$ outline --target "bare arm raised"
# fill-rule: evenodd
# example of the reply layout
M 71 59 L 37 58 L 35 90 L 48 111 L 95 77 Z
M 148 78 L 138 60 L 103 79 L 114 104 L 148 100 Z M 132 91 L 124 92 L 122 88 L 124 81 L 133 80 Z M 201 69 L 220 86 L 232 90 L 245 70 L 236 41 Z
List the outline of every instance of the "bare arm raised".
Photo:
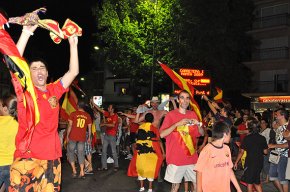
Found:
M 61 80 L 64 88 L 68 88 L 77 75 L 78 75 L 79 71 L 79 67 L 78 50 L 78 37 L 76 36 L 72 36 L 68 38 L 68 39 L 70 46 L 70 58 L 69 69 L 64 75 Z
M 37 25 L 33 25 L 35 26 L 23 26 L 22 32 L 16 45 L 18 49 L 21 56 L 23 56 L 27 43 L 29 39 L 34 33 L 35 29 L 36 31 Z
M 76 36 L 72 36 L 68 38 L 68 39 L 70 46 L 70 58 L 69 69 L 64 75 L 61 80 L 64 88 L 68 88 L 79 72 L 79 68 L 78 49 L 78 37 Z M 21 56 L 23 56 L 25 49 L 29 39 L 34 33 L 37 27 L 37 25 L 33 25 L 35 26 L 23 26 L 23 29 L 19 39 L 16 46 L 17 46 L 18 49 Z

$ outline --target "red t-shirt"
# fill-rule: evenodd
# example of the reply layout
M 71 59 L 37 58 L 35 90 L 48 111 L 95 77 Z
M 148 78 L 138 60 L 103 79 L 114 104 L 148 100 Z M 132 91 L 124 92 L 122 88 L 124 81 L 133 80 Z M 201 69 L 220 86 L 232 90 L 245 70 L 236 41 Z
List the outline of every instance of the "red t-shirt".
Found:
M 245 124 L 246 123 L 241 123 L 238 127 L 237 129 L 240 130 L 247 130 L 247 128 Z M 240 136 L 240 142 L 244 141 L 243 140 L 247 135 L 248 134 L 239 134 Z
M 22 139 L 25 132 L 25 127 L 19 123 L 19 130 L 17 134 L 16 141 L 16 146 L 15 157 L 26 158 L 35 158 L 43 160 L 53 160 L 58 158 L 62 156 L 62 153 L 60 141 L 57 130 L 58 129 L 59 111 L 59 100 L 65 91 L 69 90 L 63 87 L 62 82 L 58 80 L 54 83 L 46 85 L 46 91 L 42 91 L 36 88 L 37 101 L 39 109 L 40 117 L 40 121 L 36 126 L 34 130 L 28 152 L 22 153 L 18 150 L 19 144 Z
M 166 137 L 166 158 L 167 164 L 173 164 L 179 166 L 185 165 L 194 164 L 197 162 L 198 156 L 196 152 L 193 155 L 189 156 L 186 153 L 182 148 L 179 143 L 180 137 L 179 132 L 175 131 L 173 131 L 167 136 Z M 185 114 L 180 113 L 178 109 L 175 109 L 167 113 L 160 129 L 160 132 L 168 128 L 175 123 L 185 118 L 192 119 L 198 119 L 196 113 L 192 111 L 187 110 Z M 198 139 L 195 138 L 200 136 L 200 134 L 196 125 L 193 125 L 189 126 L 189 134 L 191 135 L 194 145 Z
M 116 136 L 118 128 L 118 118 L 117 114 L 114 113 L 111 117 L 109 113 L 110 112 L 104 111 L 104 115 L 106 118 L 106 123 L 109 124 L 113 124 L 116 126 L 112 127 L 106 127 L 106 134 L 112 136 Z
M 75 141 L 81 141 L 85 142 L 86 140 L 86 132 L 88 125 L 92 124 L 92 122 L 91 118 L 89 114 L 83 111 L 74 111 L 76 112 L 72 112 L 69 117 L 69 121 L 72 121 L 72 125 L 70 134 L 69 135 L 69 139 Z
M 139 125 L 140 124 L 134 123 L 134 118 L 130 118 L 129 120 L 130 124 L 129 123 L 130 129 L 130 133 L 136 133 L 138 131 Z

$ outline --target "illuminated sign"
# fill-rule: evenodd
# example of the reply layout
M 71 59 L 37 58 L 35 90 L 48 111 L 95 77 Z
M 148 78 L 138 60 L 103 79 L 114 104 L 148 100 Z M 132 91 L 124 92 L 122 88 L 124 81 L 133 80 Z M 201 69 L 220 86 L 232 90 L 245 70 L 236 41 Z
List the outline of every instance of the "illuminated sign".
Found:
M 208 70 L 190 69 L 184 68 L 180 68 L 179 71 L 180 76 L 183 78 L 190 84 L 195 88 L 195 95 L 210 95 L 210 86 L 211 81 L 210 74 Z
M 258 98 L 259 102 L 264 103 L 290 103 L 290 96 L 266 96 L 264 97 L 260 97 Z

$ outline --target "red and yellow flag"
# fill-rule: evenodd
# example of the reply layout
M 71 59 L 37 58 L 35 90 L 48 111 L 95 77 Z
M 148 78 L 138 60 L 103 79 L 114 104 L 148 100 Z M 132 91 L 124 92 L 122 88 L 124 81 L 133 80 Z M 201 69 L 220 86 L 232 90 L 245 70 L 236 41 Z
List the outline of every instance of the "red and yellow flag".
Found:
M 178 131 L 181 137 L 180 136 L 179 142 L 181 146 L 184 150 L 186 153 L 186 155 L 191 156 L 195 153 L 195 145 L 193 140 L 190 134 L 189 133 L 189 126 L 187 125 L 177 126 L 177 131 Z
M 142 139 L 137 139 L 136 144 L 136 148 L 134 152 L 132 160 L 131 160 L 127 171 L 127 175 L 133 177 L 142 176 L 140 177 L 149 178 L 157 178 L 163 161 L 162 154 L 160 146 L 160 138 L 158 129 L 155 127 L 150 123 L 144 123 L 139 127 L 138 131 L 138 135 L 141 135 Z
M 215 101 L 219 103 L 223 102 L 222 97 L 223 99 L 223 90 L 218 87 L 215 87 L 217 91 L 217 94 L 214 98 Z
M 167 65 L 160 63 L 159 63 L 163 70 L 167 73 L 174 83 L 178 85 L 179 88 L 185 90 L 189 92 L 191 101 L 190 100 L 190 105 L 191 107 L 197 115 L 200 122 L 202 119 L 201 114 L 199 106 L 195 100 L 194 97 L 194 87 L 183 79 L 180 75 L 173 70 L 168 67 Z
M 93 121 L 92 124 L 91 129 L 92 139 L 91 144 L 93 149 L 94 147 L 97 142 L 97 138 L 96 125 L 95 121 Z
M 78 99 L 76 95 L 70 86 L 69 92 L 66 93 L 63 101 L 62 106 L 60 110 L 60 118 L 67 121 L 69 117 L 69 115 L 73 112 L 77 110 L 77 105 Z
M 25 133 L 19 145 L 19 150 L 24 153 L 28 150 L 35 127 L 39 121 L 40 117 L 39 111 L 37 103 L 37 98 L 31 78 L 29 67 L 27 63 L 21 56 L 14 42 L 8 33 L 3 29 L 5 28 L 0 27 L 0 51 L 4 56 L 4 61 L 10 71 L 14 88 L 18 101 L 18 116 L 19 128 L 25 130 Z M 3 26 L 7 21 L 5 17 L 0 13 L 0 26 Z M 19 108 L 19 104 L 23 104 L 23 106 Z

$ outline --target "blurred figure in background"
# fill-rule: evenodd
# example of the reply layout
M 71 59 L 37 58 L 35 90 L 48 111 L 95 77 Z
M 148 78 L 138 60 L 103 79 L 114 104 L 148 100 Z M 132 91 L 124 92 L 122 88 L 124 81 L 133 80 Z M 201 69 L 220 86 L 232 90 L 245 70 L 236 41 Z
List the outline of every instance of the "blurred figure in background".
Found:
M 9 95 L 11 96 L 6 96 L 2 98 L 0 98 L 0 136 L 1 134 L 0 141 L 0 189 L 2 185 L 2 183 L 5 188 L 7 192 L 8 192 L 8 188 L 10 184 L 10 166 L 13 162 L 15 147 L 15 138 L 18 130 L 17 113 L 17 100 L 15 96 L 13 95 Z

